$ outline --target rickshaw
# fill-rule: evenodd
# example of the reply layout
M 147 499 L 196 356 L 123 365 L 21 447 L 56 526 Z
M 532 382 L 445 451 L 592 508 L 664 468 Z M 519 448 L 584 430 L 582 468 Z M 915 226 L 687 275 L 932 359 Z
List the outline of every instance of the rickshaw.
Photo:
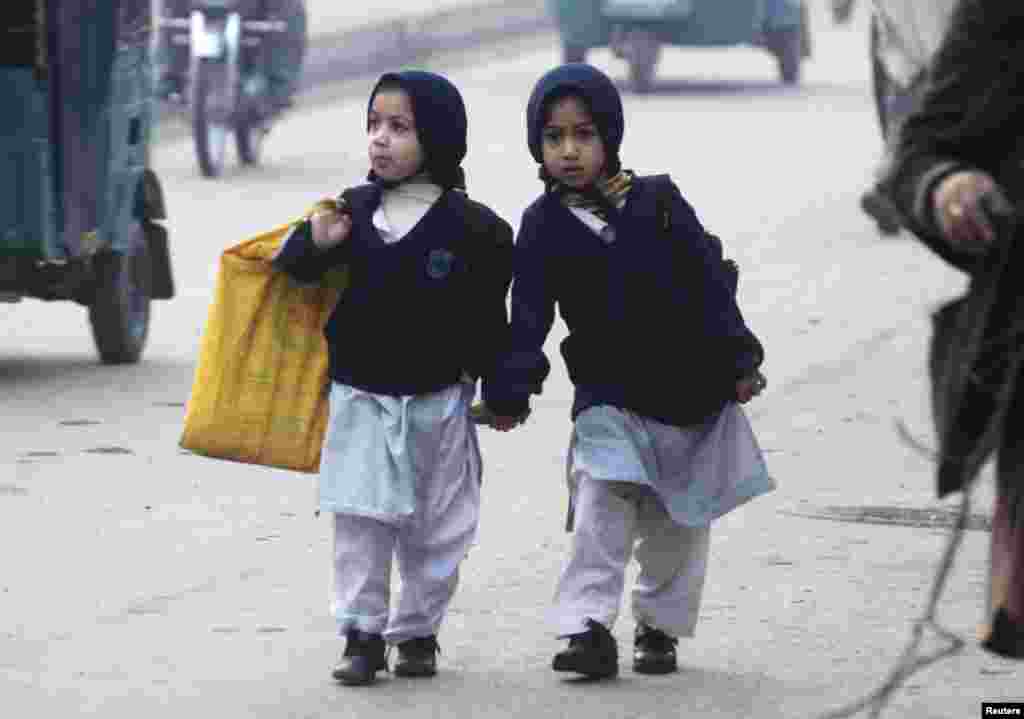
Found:
M 803 0 L 547 0 L 549 10 L 560 32 L 564 62 L 581 62 L 591 48 L 609 47 L 615 56 L 628 62 L 630 85 L 635 92 L 650 91 L 662 46 L 703 47 L 753 46 L 765 49 L 776 58 L 782 83 L 795 84 L 799 81 L 801 61 L 810 56 L 810 38 L 807 11 Z
M 166 216 L 162 189 L 156 174 L 148 165 L 153 110 L 150 56 L 151 0 L 79 0 L 75 2 L 30 0 L 6 3 L 0 11 L 0 91 L 6 102 L 0 117 L 0 179 L 0 301 L 18 302 L 25 298 L 75 302 L 87 308 L 94 340 L 103 363 L 138 362 L 148 335 L 151 299 L 170 299 L 174 294 L 166 230 L 160 223 Z

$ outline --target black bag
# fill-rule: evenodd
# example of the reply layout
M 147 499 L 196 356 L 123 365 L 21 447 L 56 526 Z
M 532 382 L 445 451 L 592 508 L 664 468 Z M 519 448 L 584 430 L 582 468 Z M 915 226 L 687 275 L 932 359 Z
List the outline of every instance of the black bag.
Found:
M 992 217 L 998 233 L 997 245 L 978 259 L 971 277 L 969 289 L 962 297 L 944 304 L 932 316 L 933 331 L 929 347 L 929 367 L 933 419 L 939 447 L 937 485 L 938 497 L 966 488 L 1001 441 L 1003 424 L 1022 368 L 1022 340 L 1024 336 L 1024 294 L 1020 293 L 1014 268 L 1024 269 L 1024 245 L 1016 241 L 1014 224 L 1011 219 Z
M 671 208 L 674 190 L 670 175 L 666 174 L 661 174 L 648 177 L 656 184 L 658 214 L 660 219 L 660 228 L 667 236 L 672 232 Z M 704 234 L 715 248 L 716 254 L 721 264 L 729 285 L 735 295 L 738 288 L 739 267 L 735 260 L 724 258 L 724 247 L 720 238 L 716 235 L 709 233 Z

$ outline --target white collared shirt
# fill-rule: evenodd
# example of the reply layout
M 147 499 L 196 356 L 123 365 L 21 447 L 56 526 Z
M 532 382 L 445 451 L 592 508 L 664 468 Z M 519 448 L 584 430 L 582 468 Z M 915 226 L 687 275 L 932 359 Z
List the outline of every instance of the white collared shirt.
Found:
M 392 189 L 385 190 L 382 195 L 381 203 L 372 217 L 372 223 L 379 232 L 384 242 L 389 244 L 399 241 L 414 227 L 443 193 L 441 187 L 426 180 L 412 179 Z
M 606 221 L 590 210 L 579 207 L 571 206 L 567 208 L 600 238 L 610 245 L 615 239 L 614 228 Z M 621 210 L 625 203 L 627 198 L 622 198 L 616 203 L 616 207 Z

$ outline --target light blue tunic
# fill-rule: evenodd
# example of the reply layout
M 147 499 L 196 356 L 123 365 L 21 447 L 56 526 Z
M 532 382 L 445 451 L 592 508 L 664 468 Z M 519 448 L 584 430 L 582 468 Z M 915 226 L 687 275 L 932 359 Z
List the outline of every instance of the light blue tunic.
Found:
M 567 459 L 567 481 L 573 498 L 580 480 L 596 480 L 629 482 L 649 486 L 660 499 L 675 523 L 686 526 L 704 526 L 753 498 L 775 489 L 775 482 L 770 476 L 751 426 L 741 405 L 730 402 L 719 415 L 698 427 L 682 428 L 664 424 L 628 411 L 605 405 L 593 407 L 581 413 L 575 421 Z
M 446 492 L 457 492 L 464 483 L 481 481 L 482 465 L 475 425 L 469 419 L 469 406 L 475 394 L 475 385 L 465 382 L 428 395 L 395 397 L 371 393 L 338 383 L 331 384 L 330 410 L 319 475 L 319 507 L 322 512 L 349 514 L 372 518 L 391 524 L 403 524 L 423 509 L 416 503 L 435 501 L 416 490 L 429 476 L 444 475 Z

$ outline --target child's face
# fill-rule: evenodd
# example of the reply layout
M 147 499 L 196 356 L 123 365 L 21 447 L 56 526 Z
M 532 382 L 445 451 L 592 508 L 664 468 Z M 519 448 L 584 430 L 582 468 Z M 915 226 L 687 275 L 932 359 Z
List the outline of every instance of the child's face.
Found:
M 369 161 L 372 169 L 380 179 L 395 181 L 402 180 L 418 172 L 423 163 L 423 151 L 418 139 L 411 101 L 403 90 L 396 88 L 383 88 L 375 95 L 368 114 Z
M 553 102 L 542 130 L 542 152 L 544 165 L 548 173 L 555 179 L 574 188 L 583 188 L 599 178 L 605 166 L 606 156 L 603 141 L 591 116 L 582 100 L 575 96 L 568 96 Z

